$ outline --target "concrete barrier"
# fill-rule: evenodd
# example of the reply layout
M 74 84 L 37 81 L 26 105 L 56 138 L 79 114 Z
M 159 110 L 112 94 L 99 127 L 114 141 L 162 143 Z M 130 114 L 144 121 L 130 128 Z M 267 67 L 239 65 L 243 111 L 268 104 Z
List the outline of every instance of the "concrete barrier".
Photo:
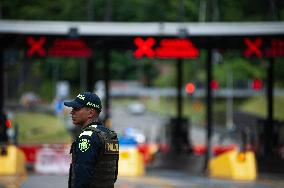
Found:
M 209 173 L 210 177 L 223 178 L 231 179 L 236 180 L 255 180 L 257 177 L 257 172 L 256 161 L 255 156 L 253 152 L 249 151 L 240 152 L 235 149 L 234 150 L 228 151 L 213 158 L 209 161 Z
M 24 153 L 14 145 L 7 145 L 9 146 L 4 146 L 6 150 L 6 154 L 2 155 L 0 155 L 0 175 L 18 175 L 25 176 L 26 174 L 26 165 L 25 161 L 26 161 Z
M 137 143 L 130 139 L 129 139 L 124 138 L 119 140 L 120 145 L 119 154 L 118 173 L 119 176 L 130 176 L 132 177 L 137 176 L 141 176 L 145 174 L 145 170 L 144 161 L 142 153 L 138 151 Z

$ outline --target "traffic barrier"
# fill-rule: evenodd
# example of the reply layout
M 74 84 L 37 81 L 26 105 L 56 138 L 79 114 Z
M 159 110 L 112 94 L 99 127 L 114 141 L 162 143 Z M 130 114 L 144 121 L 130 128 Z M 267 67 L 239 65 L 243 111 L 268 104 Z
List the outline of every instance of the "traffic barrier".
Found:
M 31 166 L 33 166 L 36 160 L 36 156 L 37 150 L 41 148 L 43 146 L 39 145 L 20 145 L 19 148 L 20 149 L 24 152 L 26 159 L 26 163 Z
M 226 152 L 229 151 L 236 149 L 238 147 L 234 144 L 230 144 L 232 145 L 216 145 L 212 147 L 212 151 L 214 156 L 216 156 Z M 195 144 L 197 145 L 192 145 L 192 150 L 194 154 L 200 156 L 200 155 L 204 155 L 207 149 L 207 147 L 205 145 L 201 144 Z
M 151 163 L 152 162 L 153 162 L 155 154 L 158 152 L 158 146 L 155 144 L 148 144 L 144 143 L 146 144 L 138 144 L 137 147 L 138 151 L 142 154 L 145 166 L 146 165 L 147 165 Z
M 70 149 L 70 148 L 63 145 L 59 146 L 58 144 L 58 147 L 54 146 L 45 146 L 37 151 L 36 156 L 35 167 L 35 171 L 36 173 L 45 174 L 68 174 L 71 161 L 71 157 L 69 153 Z
M 214 156 L 221 155 L 219 154 L 225 153 L 229 151 L 231 151 L 235 149 L 237 149 L 237 145 L 233 144 L 229 145 L 217 145 L 213 147 L 213 152 Z
M 6 151 L 4 155 L 0 155 L 0 175 L 13 175 L 26 176 L 25 160 L 25 156 L 23 152 L 15 146 L 13 145 L 7 145 L 9 146 L 4 146 L 2 147 L 6 147 Z
M 137 147 L 137 143 L 132 139 L 128 138 L 123 138 L 119 140 L 120 147 L 119 152 L 118 174 L 120 176 L 141 176 L 145 174 L 145 169 L 143 157 L 141 153 L 139 151 Z
M 228 151 L 215 157 L 209 161 L 209 175 L 212 177 L 221 178 L 225 178 L 237 180 L 255 180 L 257 176 L 256 162 L 254 153 L 250 151 L 238 152 L 235 148 L 234 150 Z

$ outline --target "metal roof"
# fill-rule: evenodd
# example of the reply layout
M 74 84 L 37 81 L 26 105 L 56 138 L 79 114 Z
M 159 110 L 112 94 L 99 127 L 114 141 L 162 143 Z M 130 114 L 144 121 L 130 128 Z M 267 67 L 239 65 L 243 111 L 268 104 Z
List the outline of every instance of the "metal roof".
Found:
M 266 35 L 284 35 L 284 22 L 212 22 L 192 23 L 156 22 L 77 22 L 55 21 L 32 21 L 10 20 L 0 20 L 0 34 L 26 34 L 49 35 L 65 35 L 69 33 L 71 28 L 77 28 L 78 34 L 82 36 L 179 36 L 181 30 L 185 31 L 190 36 L 243 36 Z

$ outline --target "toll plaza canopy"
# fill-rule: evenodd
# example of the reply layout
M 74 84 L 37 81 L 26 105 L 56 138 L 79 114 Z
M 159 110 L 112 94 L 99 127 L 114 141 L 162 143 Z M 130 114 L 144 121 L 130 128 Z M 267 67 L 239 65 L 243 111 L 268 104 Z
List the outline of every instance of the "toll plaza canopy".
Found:
M 210 36 L 244 36 L 267 35 L 283 35 L 284 22 L 235 22 L 221 23 L 217 22 L 203 23 L 188 23 L 184 22 L 180 23 L 168 23 L 164 22 L 158 23 L 151 23 L 117 22 L 73 22 L 51 21 L 27 21 L 5 20 L 0 20 L 0 32 L 4 34 L 31 34 L 40 35 L 38 34 L 47 35 L 67 35 L 70 31 L 70 29 L 77 29 L 79 34 L 82 36 L 134 36 L 180 36 L 180 30 L 186 30 L 188 35 L 196 37 L 201 36 L 205 37 Z
M 270 60 L 267 77 L 268 83 L 267 92 L 268 106 L 267 104 L 268 113 L 265 131 L 265 148 L 266 152 L 270 152 L 273 148 L 271 139 L 273 138 L 273 59 L 277 57 L 284 57 L 284 22 L 236 22 L 220 23 L 216 22 L 204 23 L 185 23 L 187 22 L 173 23 L 160 22 L 154 23 L 110 22 L 73 22 L 51 21 L 30 21 L 0 20 L 0 55 L 3 57 L 4 50 L 15 49 L 24 49 L 27 58 L 60 57 L 81 57 L 90 58 L 96 50 L 127 49 L 133 50 L 133 54 L 136 58 L 149 57 L 147 58 L 177 59 L 178 81 L 177 85 L 178 95 L 178 121 L 182 118 L 181 105 L 181 87 L 182 59 L 190 59 L 199 57 L 199 49 L 208 49 L 206 66 L 207 76 L 207 148 L 210 148 L 210 142 L 212 133 L 212 96 L 210 84 L 212 80 L 212 49 L 236 49 L 242 51 L 245 57 L 261 58 L 267 58 Z M 106 55 L 105 62 L 105 67 L 106 83 L 108 82 L 108 58 Z M 3 63 L 1 63 L 0 82 L 3 87 Z M 0 92 L 0 111 L 3 107 L 3 96 L 4 91 Z M 106 99 L 108 96 L 108 84 L 106 84 Z M 106 100 L 106 108 L 108 112 L 108 104 Z M 207 162 L 209 155 L 207 149 Z
M 189 38 L 197 48 L 230 48 L 245 49 L 247 46 L 244 41 L 246 37 L 260 37 L 260 40 L 263 40 L 263 45 L 270 45 L 270 41 L 272 38 L 277 40 L 284 35 L 284 22 L 252 22 L 208 23 L 158 23 L 106 22 L 73 22 L 51 21 L 24 21 L 0 20 L 0 26 L 1 44 L 2 48 L 15 46 L 19 47 L 23 46 L 27 47 L 25 36 L 44 36 L 48 39 L 45 43 L 50 44 L 52 40 L 61 37 L 86 38 L 85 42 L 87 43 L 89 47 L 101 47 L 127 49 L 135 49 L 136 46 L 133 40 L 137 37 L 153 37 L 158 40 L 170 37 Z M 249 43 L 256 46 L 256 39 L 250 39 Z M 40 40 L 36 38 L 32 40 Z

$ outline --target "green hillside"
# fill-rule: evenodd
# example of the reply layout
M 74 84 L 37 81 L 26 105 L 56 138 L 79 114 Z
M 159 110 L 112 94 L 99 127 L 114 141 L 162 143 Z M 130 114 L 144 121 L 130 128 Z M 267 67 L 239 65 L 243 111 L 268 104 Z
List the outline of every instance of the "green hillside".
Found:
M 16 113 L 13 122 L 14 126 L 16 123 L 19 127 L 19 142 L 22 143 L 38 143 L 36 144 L 43 143 L 69 143 L 71 142 L 71 138 L 69 134 L 66 130 L 62 121 L 60 120 L 55 116 L 50 115 L 46 114 L 26 112 L 22 112 L 20 113 Z
M 265 97 L 257 97 L 250 99 L 241 106 L 241 110 L 247 112 L 254 114 L 259 115 L 263 117 L 266 117 L 267 111 L 267 101 Z M 278 120 L 284 120 L 284 97 L 282 96 L 276 96 L 274 99 L 274 118 Z

